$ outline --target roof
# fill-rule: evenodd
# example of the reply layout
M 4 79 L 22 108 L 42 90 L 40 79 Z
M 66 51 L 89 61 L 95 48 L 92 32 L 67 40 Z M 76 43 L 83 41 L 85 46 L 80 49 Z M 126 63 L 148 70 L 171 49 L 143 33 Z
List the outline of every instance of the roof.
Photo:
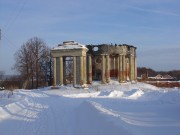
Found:
M 164 75 L 163 78 L 166 79 L 174 79 L 172 76 L 168 75 Z
M 162 78 L 163 76 L 159 74 L 154 77 L 156 78 Z
M 71 49 L 84 49 L 82 48 L 87 49 L 85 45 L 79 43 L 74 41 L 64 41 L 63 44 L 59 44 L 58 46 L 53 48 L 52 50 L 58 50 Z
M 172 76 L 168 75 L 162 75 L 159 74 L 153 78 L 160 79 L 174 79 Z

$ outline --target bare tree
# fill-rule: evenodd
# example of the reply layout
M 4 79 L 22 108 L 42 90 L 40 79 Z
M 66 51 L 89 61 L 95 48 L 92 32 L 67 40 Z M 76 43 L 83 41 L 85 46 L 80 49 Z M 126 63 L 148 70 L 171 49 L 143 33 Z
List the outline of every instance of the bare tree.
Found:
M 15 53 L 15 58 L 16 62 L 14 66 L 14 67 L 20 74 L 24 79 L 24 87 L 26 87 L 28 82 L 31 80 L 31 88 L 34 88 L 34 81 L 35 83 L 35 87 L 37 88 L 39 87 L 39 83 L 45 80 L 45 76 L 44 72 L 43 63 L 45 63 L 48 59 L 50 56 L 50 50 L 46 45 L 44 41 L 39 38 L 35 37 L 30 39 L 26 42 L 26 43 L 22 45 L 20 49 Z
M 23 86 L 23 88 L 26 88 L 27 84 L 32 73 L 30 69 L 31 69 L 30 65 L 31 61 L 30 54 L 30 45 L 25 43 L 26 44 L 23 44 L 19 50 L 15 53 L 15 58 L 16 62 L 14 66 L 14 67 L 20 74 L 24 81 Z

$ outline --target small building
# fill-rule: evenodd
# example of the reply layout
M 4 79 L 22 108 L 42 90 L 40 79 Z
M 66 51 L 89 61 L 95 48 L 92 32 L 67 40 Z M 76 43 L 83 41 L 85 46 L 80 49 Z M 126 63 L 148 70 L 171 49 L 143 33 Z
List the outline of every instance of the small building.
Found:
M 168 75 L 163 75 L 159 74 L 155 76 L 154 79 L 159 80 L 173 80 L 175 79 L 171 76 L 167 74 Z
M 163 79 L 163 75 L 158 74 L 158 75 L 155 76 L 154 79 Z
M 111 45 L 107 44 L 95 45 L 85 45 L 78 43 L 74 41 L 66 41 L 51 50 L 51 53 L 54 60 L 54 85 L 65 85 L 69 83 L 74 85 L 72 86 L 76 87 L 79 86 L 83 86 L 87 84 L 91 84 L 93 80 L 98 80 L 102 82 L 103 84 L 105 83 L 109 83 L 111 79 L 115 79 L 119 81 L 121 83 L 129 81 L 136 81 L 137 77 L 136 53 L 136 47 L 127 45 Z
M 175 78 L 169 75 L 165 75 L 164 74 L 163 79 L 170 80 L 174 80 Z

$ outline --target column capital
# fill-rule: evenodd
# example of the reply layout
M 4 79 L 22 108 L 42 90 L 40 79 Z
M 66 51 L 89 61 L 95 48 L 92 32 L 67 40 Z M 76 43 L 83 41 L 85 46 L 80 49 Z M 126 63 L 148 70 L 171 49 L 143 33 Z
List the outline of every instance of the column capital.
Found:
M 105 56 L 107 54 L 100 54 L 101 56 Z
M 125 54 L 120 53 L 122 54 L 118 54 L 118 56 L 123 56 Z
M 135 57 L 135 55 L 131 53 L 132 54 L 128 54 L 132 57 Z

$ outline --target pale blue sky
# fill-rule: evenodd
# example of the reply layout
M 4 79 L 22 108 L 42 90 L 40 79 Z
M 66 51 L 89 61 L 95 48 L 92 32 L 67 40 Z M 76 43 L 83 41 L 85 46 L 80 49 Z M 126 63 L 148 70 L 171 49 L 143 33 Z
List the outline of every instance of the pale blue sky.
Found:
M 152 68 L 156 70 L 165 70 L 180 69 L 180 0 L 0 0 L 0 27 L 2 30 L 2 38 L 0 41 L 0 70 L 4 70 L 8 75 L 14 72 L 10 70 L 14 63 L 14 53 L 19 49 L 22 44 L 32 37 L 36 36 L 44 40 L 50 48 L 54 47 L 66 40 L 73 40 L 85 44 L 97 44 L 106 43 L 129 44 L 137 47 L 137 52 L 138 66 L 144 66 Z

